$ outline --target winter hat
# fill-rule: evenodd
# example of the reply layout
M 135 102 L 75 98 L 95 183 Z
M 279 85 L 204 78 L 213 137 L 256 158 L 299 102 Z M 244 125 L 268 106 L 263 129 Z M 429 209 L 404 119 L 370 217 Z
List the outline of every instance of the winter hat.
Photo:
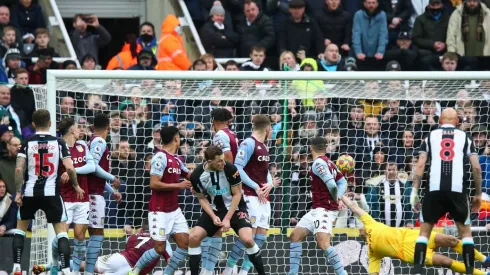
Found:
M 219 5 L 216 5 L 212 7 L 210 11 L 210 16 L 216 15 L 218 14 L 225 15 L 225 8 L 224 10 L 223 6 Z
M 0 137 L 3 136 L 4 133 L 8 131 L 13 131 L 13 128 L 11 126 L 2 124 L 1 126 L 0 124 Z
M 15 48 L 12 48 L 8 49 L 5 55 L 5 61 L 9 60 L 10 59 L 21 59 L 21 55 L 19 49 Z

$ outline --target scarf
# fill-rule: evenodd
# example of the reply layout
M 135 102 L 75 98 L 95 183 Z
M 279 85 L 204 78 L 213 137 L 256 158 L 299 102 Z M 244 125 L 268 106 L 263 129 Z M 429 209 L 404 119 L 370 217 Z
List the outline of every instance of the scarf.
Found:
M 463 39 L 464 42 L 468 42 L 470 29 L 469 23 L 469 19 L 468 17 L 469 15 L 465 7 L 463 7 L 462 20 L 461 24 L 461 28 Z M 482 8 L 480 7 L 477 12 L 478 12 L 478 17 L 477 36 L 477 40 L 479 41 L 483 41 L 483 33 L 484 31 L 483 26 L 484 12 Z
M 12 202 L 11 195 L 8 193 L 6 193 L 4 197 L 0 201 L 0 219 L 1 221 L 9 209 Z
M 384 196 L 385 204 L 384 202 L 385 218 L 385 224 L 389 226 L 391 226 L 391 199 L 392 195 L 390 192 L 390 184 L 388 180 L 384 179 L 383 181 L 384 189 Z M 395 192 L 396 216 L 396 227 L 399 227 L 401 224 L 403 214 L 401 200 L 402 197 L 400 187 L 400 182 L 397 180 L 395 183 Z

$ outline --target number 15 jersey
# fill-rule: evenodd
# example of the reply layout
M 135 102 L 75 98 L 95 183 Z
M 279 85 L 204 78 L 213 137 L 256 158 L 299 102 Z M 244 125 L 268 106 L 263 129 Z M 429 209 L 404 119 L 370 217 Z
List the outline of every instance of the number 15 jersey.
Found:
M 444 124 L 441 127 L 430 132 L 423 142 L 420 149 L 420 153 L 427 153 L 430 161 L 430 168 L 429 191 L 447 191 L 461 193 L 466 192 L 467 185 L 464 183 L 465 165 L 465 157 L 475 154 L 477 154 L 473 142 L 464 131 L 460 130 L 449 124 Z

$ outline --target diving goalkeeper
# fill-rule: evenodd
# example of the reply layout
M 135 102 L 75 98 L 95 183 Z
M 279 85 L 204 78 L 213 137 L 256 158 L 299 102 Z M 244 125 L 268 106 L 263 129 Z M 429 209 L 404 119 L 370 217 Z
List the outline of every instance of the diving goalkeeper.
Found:
M 382 259 L 388 257 L 399 259 L 405 262 L 413 264 L 414 260 L 414 251 L 415 243 L 419 235 L 419 230 L 404 228 L 396 228 L 377 222 L 354 202 L 345 196 L 341 199 L 347 207 L 351 209 L 353 213 L 359 216 L 364 225 L 364 229 L 360 229 L 360 234 L 366 241 L 368 245 L 368 249 L 369 275 L 378 275 L 380 271 Z M 434 266 L 447 268 L 465 275 L 466 269 L 464 263 L 452 259 L 436 252 L 439 247 L 449 247 L 461 255 L 463 247 L 462 242 L 455 237 L 439 233 L 433 232 L 430 236 L 425 262 L 426 266 Z M 475 260 L 482 262 L 485 267 L 490 266 L 490 259 L 475 249 Z M 485 272 L 474 268 L 473 275 L 490 275 L 490 272 Z

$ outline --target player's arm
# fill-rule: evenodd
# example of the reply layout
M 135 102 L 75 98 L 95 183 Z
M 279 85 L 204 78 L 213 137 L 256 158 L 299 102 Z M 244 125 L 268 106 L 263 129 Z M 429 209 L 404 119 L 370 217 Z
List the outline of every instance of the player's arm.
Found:
M 15 176 L 14 176 L 16 187 L 16 192 L 19 196 L 20 195 L 22 191 L 22 187 L 24 183 L 24 177 L 26 169 L 26 161 L 25 154 L 21 154 L 19 151 L 16 162 Z
M 202 192 L 200 179 L 201 173 L 194 171 L 191 176 L 190 180 L 194 191 L 194 195 L 197 197 L 202 208 L 211 218 L 214 221 L 216 217 L 217 217 L 204 193 Z
M 158 191 L 167 191 L 185 189 L 183 187 L 183 183 L 167 183 L 161 182 L 162 177 L 165 170 L 167 166 L 167 159 L 164 153 L 158 153 L 153 157 L 151 162 L 150 177 L 150 189 Z
M 429 136 L 425 138 L 421 146 L 419 156 L 418 163 L 417 161 L 415 172 L 413 176 L 413 181 L 412 190 L 410 196 L 410 202 L 413 210 L 417 212 L 419 207 L 420 199 L 418 192 L 421 185 L 421 183 L 425 170 L 426 163 L 428 158 L 429 151 L 430 133 Z
M 353 201 L 346 196 L 342 196 L 341 198 L 345 206 L 352 210 L 352 212 L 360 217 L 367 213 L 360 207 L 359 207 L 355 201 Z
M 114 176 L 103 169 L 99 164 L 102 157 L 107 147 L 106 141 L 101 138 L 95 138 L 90 144 L 90 154 L 92 155 L 96 169 L 95 170 L 95 175 L 98 177 L 106 180 L 112 182 L 115 180 L 115 176 Z
M 71 182 L 74 188 L 77 189 L 77 187 L 79 187 L 77 178 L 77 174 L 74 167 L 68 147 L 66 143 L 63 139 L 58 139 L 59 146 L 60 150 L 60 157 Z
M 252 180 L 247 174 L 244 170 L 244 168 L 247 164 L 253 154 L 255 146 L 255 142 L 251 139 L 247 139 L 240 145 L 235 161 L 235 165 L 239 172 L 242 182 L 249 187 L 257 191 L 260 190 L 259 184 Z
M 190 172 L 189 170 L 184 163 L 180 159 L 176 157 L 176 158 L 179 163 L 181 171 L 181 177 L 185 179 L 190 181 Z
M 225 167 L 225 171 L 227 179 L 230 184 L 232 196 L 232 200 L 228 211 L 224 219 L 231 220 L 231 219 L 236 211 L 240 202 L 242 198 L 242 181 L 240 177 L 240 174 L 236 166 L 230 163 L 226 163 Z
M 379 257 L 373 254 L 369 248 L 368 251 L 368 269 L 369 275 L 378 275 L 380 271 L 381 267 L 382 259 L 384 257 Z
M 482 194 L 482 170 L 479 161 L 479 157 L 473 142 L 471 138 L 467 137 L 467 142 L 469 146 L 467 146 L 467 152 L 464 153 L 468 156 L 468 157 L 471 164 L 475 188 L 475 196 L 481 196 Z
M 229 136 L 220 131 L 214 136 L 213 141 L 213 145 L 217 146 L 222 149 L 224 153 L 225 161 L 227 161 L 231 163 L 233 163 L 233 155 L 231 151 L 231 146 Z

